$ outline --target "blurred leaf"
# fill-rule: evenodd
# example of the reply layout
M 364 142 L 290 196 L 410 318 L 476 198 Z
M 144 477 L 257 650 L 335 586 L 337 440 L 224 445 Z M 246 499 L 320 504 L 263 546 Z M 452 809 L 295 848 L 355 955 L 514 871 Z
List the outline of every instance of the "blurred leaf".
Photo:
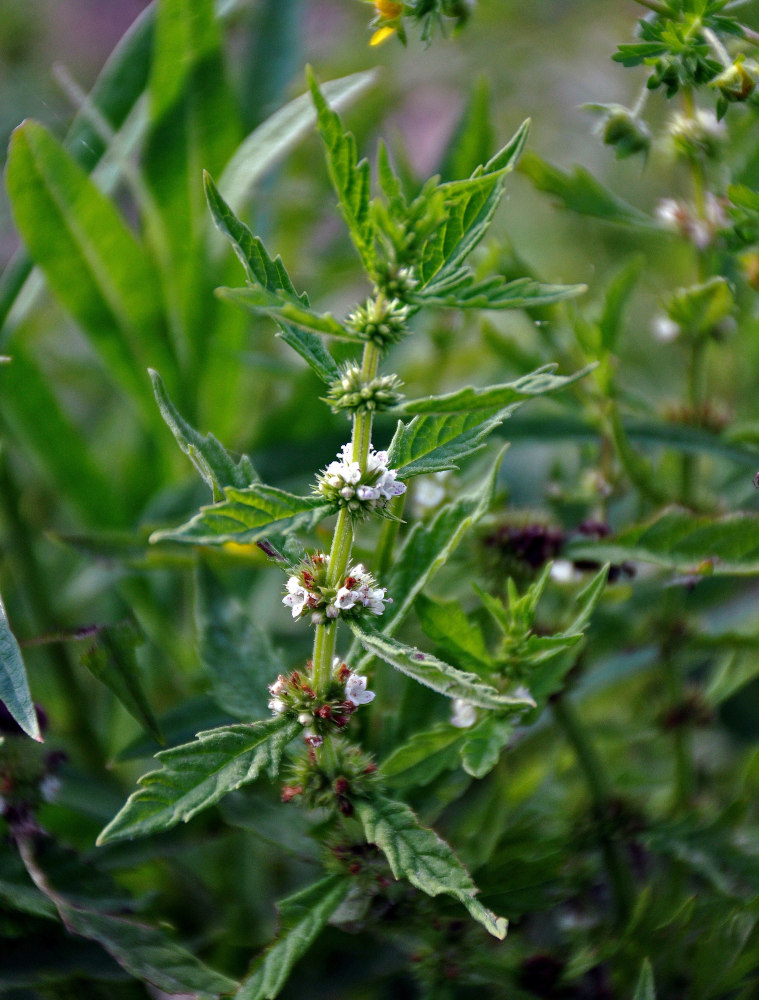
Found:
M 635 992 L 633 996 L 633 1000 L 656 1000 L 656 993 L 652 967 L 648 957 L 642 963 L 641 970 Z
M 690 335 L 705 335 L 714 330 L 733 310 L 735 304 L 732 290 L 726 279 L 721 276 L 715 276 L 706 282 L 677 290 L 668 302 L 666 308 L 668 317 Z
M 2 598 L 0 598 L 0 699 L 18 724 L 30 737 L 39 742 L 43 742 L 30 690 L 20 648 L 10 628 Z
M 757 637 L 747 637 L 754 647 L 752 651 L 736 652 L 724 657 L 715 671 L 704 693 L 704 697 L 710 705 L 717 706 L 726 701 L 756 678 L 759 674 L 759 658 L 756 654 Z M 718 649 L 724 649 L 727 643 L 723 642 L 723 636 L 716 636 L 715 641 Z
M 285 669 L 273 650 L 268 635 L 258 628 L 213 572 L 200 560 L 195 575 L 195 616 L 200 658 L 211 679 L 214 692 L 219 704 L 232 716 L 249 721 L 267 714 L 268 686 Z
M 380 775 L 394 787 L 402 788 L 411 787 L 423 787 L 433 781 L 444 771 L 458 767 L 460 750 L 467 734 L 460 729 L 446 723 L 437 726 L 430 730 L 414 734 L 409 740 L 398 747 L 380 765 Z
M 482 76 L 476 82 L 471 90 L 466 108 L 449 143 L 439 172 L 444 181 L 469 177 L 475 169 L 489 159 L 494 140 L 494 133 L 490 118 L 490 90 L 486 76 Z
M 651 463 L 646 457 L 632 447 L 625 430 L 616 401 L 611 400 L 607 402 L 612 440 L 620 464 L 633 485 L 639 490 L 641 495 L 656 504 L 664 504 L 670 499 L 662 489 Z
M 19 850 L 31 877 L 38 889 L 54 903 L 65 926 L 72 933 L 97 942 L 131 975 L 171 994 L 189 994 L 201 1000 L 214 1000 L 224 993 L 228 993 L 236 987 L 235 982 L 203 964 L 188 951 L 172 941 L 159 929 L 121 916 L 117 916 L 73 904 L 51 886 L 35 855 L 31 840 L 23 836 L 18 842 Z M 87 878 L 87 868 L 82 864 L 82 877 Z
M 642 212 L 620 199 L 597 181 L 583 167 L 575 167 L 571 174 L 565 173 L 547 163 L 534 153 L 528 151 L 522 158 L 519 170 L 528 176 L 537 189 L 554 195 L 571 211 L 616 223 L 647 228 L 656 228 L 652 220 Z
M 453 413 L 510 408 L 511 413 L 530 398 L 559 390 L 582 378 L 594 369 L 596 364 L 590 365 L 569 376 L 554 375 L 556 365 L 552 364 L 541 368 L 512 382 L 483 388 L 466 387 L 460 390 L 440 396 L 430 396 L 405 402 L 391 411 L 395 414 L 406 415 L 425 413 Z
M 140 778 L 140 786 L 130 797 L 121 810 L 99 835 L 98 844 L 146 835 L 170 828 L 180 821 L 186 822 L 198 812 L 214 804 L 227 793 L 253 780 L 264 771 L 272 778 L 276 777 L 284 750 L 300 729 L 298 722 L 279 716 L 248 725 L 240 724 L 199 733 L 194 742 L 159 752 L 156 757 L 163 767 Z
M 353 887 L 351 880 L 339 875 L 332 875 L 282 900 L 278 905 L 280 922 L 277 940 L 260 956 L 254 961 L 248 974 L 235 994 L 235 1000 L 273 1000 L 278 996 L 294 965 L 306 952 Z
M 460 698 L 478 707 L 498 709 L 535 706 L 531 697 L 504 693 L 484 682 L 478 675 L 462 671 L 428 653 L 421 652 L 415 647 L 408 646 L 389 636 L 362 627 L 351 620 L 350 627 L 366 650 L 393 666 L 407 676 L 449 698 Z
M 379 796 L 370 799 L 357 799 L 355 803 L 357 812 L 363 824 L 367 841 L 376 844 L 384 853 L 396 878 L 406 878 L 414 886 L 432 897 L 442 894 L 452 896 L 464 905 L 472 917 L 484 926 L 489 933 L 501 941 L 506 935 L 507 921 L 488 910 L 476 899 L 477 889 L 471 877 L 448 845 L 433 831 L 422 826 L 410 808 L 404 804 Z
M 604 351 L 614 352 L 623 326 L 624 314 L 635 286 L 638 281 L 645 262 L 644 257 L 636 256 L 620 268 L 613 277 L 606 289 L 603 310 L 599 321 L 600 345 Z
M 214 503 L 224 498 L 223 487 L 228 486 L 244 488 L 259 479 L 251 461 L 246 454 L 235 460 L 212 434 L 201 435 L 183 418 L 170 399 L 159 373 L 149 369 L 154 392 L 162 417 L 171 430 L 181 450 L 188 456 L 212 492 Z
M 456 601 L 435 601 L 420 593 L 416 600 L 415 608 L 424 633 L 451 659 L 465 668 L 477 671 L 492 668 L 492 659 L 488 651 L 482 631 L 479 625 L 467 616 Z
M 82 664 L 115 695 L 129 713 L 149 732 L 156 742 L 163 745 L 164 739 L 140 682 L 140 670 L 134 649 L 144 641 L 135 623 L 130 620 L 114 626 L 98 627 L 91 646 L 81 657 Z
M 308 530 L 334 511 L 334 507 L 319 496 L 301 497 L 262 483 L 255 483 L 245 490 L 225 488 L 226 501 L 206 506 L 188 522 L 178 528 L 153 532 L 151 541 L 173 541 L 205 545 L 219 545 L 228 542 L 249 543 L 261 540 L 272 534 L 288 534 L 298 530 Z
M 316 122 L 316 114 L 310 94 L 303 94 L 276 111 L 245 138 L 229 161 L 219 179 L 219 187 L 233 212 L 241 212 L 252 192 L 254 186 L 268 170 L 312 130 Z M 325 99 L 332 108 L 338 110 L 347 106 L 374 84 L 377 72 L 369 70 L 326 82 L 320 88 Z
M 648 522 L 625 529 L 612 539 L 594 542 L 576 539 L 569 542 L 564 551 L 565 558 L 617 563 L 629 560 L 639 560 L 682 572 L 700 575 L 755 575 L 759 573 L 759 516 L 741 513 L 715 517 L 694 514 L 673 506 Z
M 511 412 L 511 407 L 500 411 L 486 410 L 440 415 L 417 415 L 407 424 L 399 423 L 388 449 L 388 465 L 396 470 L 400 479 L 458 468 L 457 462 L 484 447 L 485 438 L 500 425 Z
M 376 256 L 374 245 L 374 227 L 370 210 L 370 177 L 369 164 L 365 159 L 357 162 L 356 144 L 352 133 L 344 131 L 338 115 L 330 109 L 313 74 L 308 70 L 308 80 L 317 116 L 317 124 L 326 152 L 329 175 L 338 198 L 340 209 L 354 244 L 368 273 L 373 274 L 375 270 Z
M 493 714 L 489 714 L 466 731 L 466 739 L 461 750 L 461 760 L 464 770 L 473 777 L 479 779 L 483 778 L 496 766 L 501 753 L 514 733 L 514 724 Z
M 216 700 L 207 695 L 188 698 L 179 705 L 159 716 L 159 724 L 168 746 L 174 746 L 191 741 L 199 731 L 218 727 L 228 722 L 228 714 L 221 709 Z M 131 741 L 115 755 L 115 761 L 120 762 L 145 758 L 152 758 L 155 753 L 154 741 L 146 735 L 140 735 Z
M 148 364 L 174 372 L 177 367 L 165 341 L 160 312 L 161 294 L 143 248 L 134 237 L 111 201 L 103 194 L 42 125 L 28 120 L 13 132 L 7 170 L 7 185 L 16 223 L 33 257 L 42 269 L 53 291 L 82 327 L 109 366 L 116 383 L 130 390 L 152 423 L 142 371 Z

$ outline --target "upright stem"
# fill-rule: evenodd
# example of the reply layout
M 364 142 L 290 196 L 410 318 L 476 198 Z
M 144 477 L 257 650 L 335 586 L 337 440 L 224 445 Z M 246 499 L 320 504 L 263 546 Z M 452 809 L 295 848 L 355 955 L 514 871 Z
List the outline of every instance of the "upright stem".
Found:
M 614 900 L 618 924 L 625 925 L 632 912 L 635 895 L 633 876 L 619 844 L 609 832 L 609 822 L 610 784 L 600 759 L 571 701 L 562 696 L 552 702 L 552 709 L 557 722 L 574 750 L 590 796 L 599 844 L 601 848 Z

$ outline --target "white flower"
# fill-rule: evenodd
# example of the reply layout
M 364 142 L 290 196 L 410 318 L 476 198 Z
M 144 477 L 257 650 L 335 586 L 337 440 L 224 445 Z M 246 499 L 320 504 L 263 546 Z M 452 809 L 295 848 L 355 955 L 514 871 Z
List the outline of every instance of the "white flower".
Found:
M 346 700 L 356 706 L 369 703 L 373 700 L 375 696 L 374 692 L 367 690 L 367 678 L 355 673 L 351 673 L 345 684 L 345 690 Z
M 464 699 L 458 698 L 453 700 L 452 707 L 451 724 L 458 728 L 470 728 L 477 720 L 477 712 L 474 706 L 469 702 Z
M 334 602 L 334 606 L 341 610 L 351 609 L 356 603 L 357 597 L 356 593 L 346 587 L 341 587 L 337 592 Z
M 310 713 L 303 712 L 298 715 L 298 721 L 301 725 L 306 726 L 310 725 L 313 721 L 313 717 Z
M 655 338 L 661 342 L 666 343 L 675 340 L 681 332 L 679 325 L 664 314 L 659 314 L 652 320 L 652 330 Z
M 282 599 L 282 603 L 292 608 L 292 617 L 297 618 L 302 612 L 304 608 L 313 596 L 307 589 L 300 584 L 297 577 L 291 576 L 288 580 L 286 586 L 288 592 Z
M 275 682 L 269 685 L 268 689 L 271 695 L 275 697 L 285 691 L 286 685 L 284 677 L 280 674 Z
M 562 559 L 556 559 L 552 565 L 550 573 L 551 579 L 560 584 L 570 583 L 582 578 L 570 560 Z
M 287 705 L 281 698 L 272 698 L 268 703 L 268 707 L 274 714 L 281 714 L 287 710 Z

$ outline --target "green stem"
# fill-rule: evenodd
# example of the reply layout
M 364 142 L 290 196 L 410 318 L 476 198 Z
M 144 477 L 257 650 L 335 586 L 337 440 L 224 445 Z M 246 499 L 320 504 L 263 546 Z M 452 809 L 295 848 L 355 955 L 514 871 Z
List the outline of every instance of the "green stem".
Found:
M 620 845 L 609 832 L 608 825 L 609 821 L 610 783 L 599 757 L 580 718 L 570 700 L 563 696 L 551 702 L 554 715 L 559 726 L 574 750 L 591 799 L 593 813 L 597 826 L 597 835 L 614 900 L 618 925 L 625 925 L 632 912 L 635 895 L 633 876 Z

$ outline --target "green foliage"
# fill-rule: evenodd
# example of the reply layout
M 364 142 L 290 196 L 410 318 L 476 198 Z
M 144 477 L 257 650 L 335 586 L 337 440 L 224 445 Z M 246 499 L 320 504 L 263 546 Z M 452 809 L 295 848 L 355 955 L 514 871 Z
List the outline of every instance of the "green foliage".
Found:
M 0 599 L 0 698 L 14 719 L 23 730 L 34 739 L 40 741 L 41 736 L 38 722 L 28 683 L 26 672 L 18 643 L 10 628 L 2 599 Z

